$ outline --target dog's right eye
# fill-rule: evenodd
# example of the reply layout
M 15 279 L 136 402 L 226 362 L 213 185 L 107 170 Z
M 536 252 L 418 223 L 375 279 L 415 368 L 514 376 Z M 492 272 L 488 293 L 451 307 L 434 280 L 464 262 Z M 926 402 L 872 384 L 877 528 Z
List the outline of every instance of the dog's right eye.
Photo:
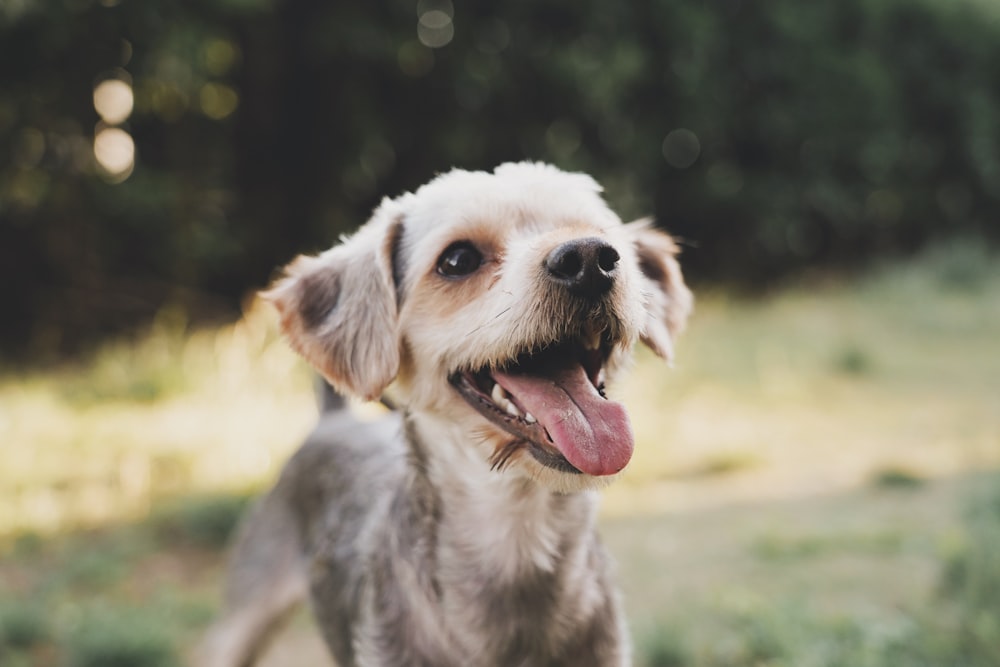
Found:
M 437 263 L 437 270 L 439 274 L 449 277 L 460 277 L 473 273 L 482 265 L 483 255 L 470 243 L 466 241 L 461 241 L 449 245 L 440 256 Z

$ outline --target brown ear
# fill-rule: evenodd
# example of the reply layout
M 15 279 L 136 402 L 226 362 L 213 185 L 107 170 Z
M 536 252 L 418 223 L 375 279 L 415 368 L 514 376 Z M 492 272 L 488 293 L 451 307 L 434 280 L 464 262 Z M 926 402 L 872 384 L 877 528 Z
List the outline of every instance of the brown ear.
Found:
M 390 210 L 392 202 L 386 201 L 357 233 L 319 256 L 300 256 L 285 268 L 284 275 L 262 296 L 274 304 L 280 315 L 281 328 L 291 346 L 316 368 L 339 391 L 371 400 L 378 398 L 395 377 L 399 368 L 397 292 L 393 274 L 393 255 L 401 230 L 401 214 Z
M 671 236 L 653 228 L 651 219 L 646 218 L 626 225 L 632 237 L 636 249 L 639 265 L 647 284 L 647 316 L 641 337 L 643 342 L 662 358 L 672 360 L 674 339 L 682 332 L 693 306 L 693 295 L 684 282 L 679 264 L 676 258 L 680 249 Z

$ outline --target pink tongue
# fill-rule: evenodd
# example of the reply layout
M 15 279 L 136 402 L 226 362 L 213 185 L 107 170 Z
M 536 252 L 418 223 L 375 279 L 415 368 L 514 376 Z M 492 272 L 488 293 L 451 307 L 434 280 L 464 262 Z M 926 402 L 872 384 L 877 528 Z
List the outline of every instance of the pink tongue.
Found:
M 630 459 L 633 450 L 634 440 L 630 422 L 622 405 L 602 397 L 588 378 L 582 365 L 574 363 L 564 368 L 558 368 L 544 377 L 518 373 L 513 374 L 496 371 L 492 375 L 500 385 L 516 398 L 519 407 L 531 413 L 548 432 L 560 453 L 575 467 L 584 473 L 597 476 L 614 474 L 623 469 Z

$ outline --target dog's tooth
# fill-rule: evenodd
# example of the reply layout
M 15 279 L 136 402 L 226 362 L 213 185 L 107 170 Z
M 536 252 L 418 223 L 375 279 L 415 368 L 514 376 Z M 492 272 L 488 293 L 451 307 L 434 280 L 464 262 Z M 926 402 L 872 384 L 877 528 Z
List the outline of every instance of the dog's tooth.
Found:
M 537 422 L 537 419 L 530 413 L 526 412 L 524 416 L 525 421 L 530 424 L 533 424 Z
M 509 399 L 509 395 L 507 391 L 497 383 L 494 383 L 490 396 L 496 405 L 512 416 L 521 417 L 521 413 L 513 402 Z

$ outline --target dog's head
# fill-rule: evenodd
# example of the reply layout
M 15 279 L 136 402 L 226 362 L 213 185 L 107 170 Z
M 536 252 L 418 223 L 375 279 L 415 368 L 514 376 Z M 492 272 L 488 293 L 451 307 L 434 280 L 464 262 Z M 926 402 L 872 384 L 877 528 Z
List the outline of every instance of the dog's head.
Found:
M 454 424 L 495 468 L 517 470 L 557 488 L 582 488 L 622 470 L 632 454 L 633 436 L 623 406 L 605 397 L 605 385 L 622 367 L 640 338 L 659 356 L 670 359 L 673 339 L 683 327 L 693 301 L 676 261 L 677 245 L 645 220 L 624 225 L 602 200 L 599 186 L 588 176 L 563 172 L 545 164 L 503 164 L 492 173 L 452 170 L 414 192 L 380 204 L 370 221 L 351 237 L 317 257 L 299 257 L 287 267 L 285 275 L 266 295 L 279 309 L 282 328 L 293 346 L 338 390 L 369 399 L 377 398 L 393 383 L 394 396 L 413 413 L 431 415 Z

